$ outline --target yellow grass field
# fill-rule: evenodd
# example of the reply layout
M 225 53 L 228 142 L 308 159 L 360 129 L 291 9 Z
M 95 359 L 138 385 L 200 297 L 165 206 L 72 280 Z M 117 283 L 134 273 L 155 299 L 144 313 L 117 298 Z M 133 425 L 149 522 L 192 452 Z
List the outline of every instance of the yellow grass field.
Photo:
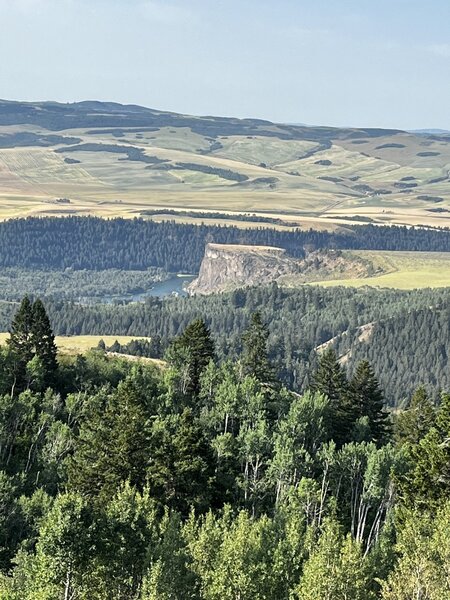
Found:
M 110 131 L 75 129 L 64 130 L 64 135 L 75 136 L 84 144 L 96 146 L 97 150 L 82 150 L 66 154 L 67 150 L 59 144 L 46 147 L 29 146 L 0 148 L 0 219 L 33 215 L 47 216 L 86 215 L 130 218 L 143 215 L 146 210 L 169 209 L 229 212 L 231 219 L 218 221 L 244 227 L 279 227 L 279 225 L 260 222 L 244 223 L 233 220 L 233 214 L 254 213 L 262 216 L 271 215 L 291 221 L 297 221 L 302 228 L 334 229 L 339 226 L 359 223 L 355 217 L 381 224 L 423 225 L 441 227 L 450 226 L 450 142 L 424 138 L 405 133 L 394 135 L 390 134 L 364 139 L 330 139 L 328 145 L 308 140 L 296 140 L 254 135 L 216 135 L 216 149 L 210 150 L 211 138 L 193 131 L 188 127 L 162 127 L 155 131 L 125 131 L 118 140 Z M 126 154 L 104 150 L 110 146 L 133 149 L 143 152 L 146 159 L 160 161 L 155 164 L 126 159 Z M 28 132 L 52 133 L 32 126 L 21 126 Z M 202 222 L 194 217 L 180 217 L 176 220 L 187 222 Z M 0 134 L 11 132 L 12 128 L 0 127 Z M 66 203 L 56 202 L 62 198 L 69 199 Z M 245 178 L 239 182 L 233 176 Z
M 427 288 L 450 287 L 450 253 L 426 252 L 357 251 L 349 251 L 350 255 L 356 255 L 371 261 L 375 268 L 379 267 L 384 272 L 377 276 L 363 278 L 330 280 L 314 282 L 315 285 L 321 285 L 327 287 L 337 286 L 356 287 L 367 286 L 408 290 L 419 288 Z
M 116 340 L 123 345 L 128 343 L 134 339 L 150 339 L 148 338 L 137 338 L 137 336 L 116 336 L 84 335 L 78 336 L 56 336 L 55 341 L 58 348 L 61 353 L 73 354 L 78 353 L 83 353 L 91 349 L 96 347 L 102 338 L 107 346 L 111 346 Z M 9 333 L 1 332 L 0 335 L 0 344 L 4 344 L 9 337 Z

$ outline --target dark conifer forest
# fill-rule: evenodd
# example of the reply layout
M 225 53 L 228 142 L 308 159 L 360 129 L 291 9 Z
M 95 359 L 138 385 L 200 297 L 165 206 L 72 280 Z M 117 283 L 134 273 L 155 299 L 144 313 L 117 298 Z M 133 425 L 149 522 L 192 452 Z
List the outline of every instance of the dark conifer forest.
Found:
M 198 272 L 207 242 L 274 246 L 284 248 L 294 257 L 302 257 L 305 251 L 303 247 L 322 248 L 427 251 L 450 251 L 450 230 L 398 227 L 381 228 L 373 225 L 361 225 L 348 227 L 341 233 L 332 233 L 321 231 L 279 231 L 271 228 L 241 229 L 236 227 L 178 224 L 173 222 L 157 223 L 140 219 L 116 219 L 108 220 L 96 217 L 30 218 L 10 220 L 0 223 L 0 267 L 11 267 L 57 269 L 73 268 L 102 270 L 114 268 L 128 270 L 160 267 L 169 272 Z
M 340 356 L 345 356 L 345 366 L 351 370 L 359 360 L 369 360 L 381 382 L 386 386 L 386 399 L 390 405 L 401 406 L 418 385 L 424 384 L 433 397 L 450 384 L 449 359 L 449 320 L 450 293 L 449 289 L 407 291 L 337 288 L 304 287 L 294 290 L 273 285 L 239 290 L 225 294 L 188 298 L 148 298 L 145 302 L 113 305 L 100 304 L 85 306 L 73 302 L 45 301 L 53 328 L 58 335 L 129 335 L 137 338 L 150 337 L 158 342 L 145 350 L 144 355 L 160 359 L 173 338 L 181 334 L 191 321 L 200 316 L 206 321 L 215 338 L 217 356 L 221 359 L 237 359 L 242 347 L 241 336 L 253 313 L 260 310 L 268 329 L 268 350 L 278 377 L 293 390 L 300 392 L 308 385 L 316 360 L 316 348 L 331 341 Z M 0 302 L 0 329 L 7 330 L 17 304 Z M 367 338 L 359 338 L 367 325 Z M 143 354 L 142 350 L 137 348 L 130 353 Z
M 405 291 L 386 289 L 303 286 L 293 290 L 274 284 L 207 296 L 148 298 L 144 302 L 86 303 L 33 295 L 0 301 L 0 330 L 9 331 L 8 343 L 0 347 L 0 600 L 446 600 L 450 598 L 450 379 L 449 358 L 450 292 L 448 288 Z M 197 271 L 206 241 L 215 240 L 279 245 L 300 256 L 306 243 L 319 246 L 448 250 L 449 231 L 359 226 L 346 235 L 184 226 L 136 221 L 69 218 L 16 220 L 0 224 L 0 267 L 47 271 L 119 269 L 135 273 L 152 267 L 151 278 L 170 271 Z M 84 354 L 58 352 L 55 335 L 130 335 L 137 340 L 108 347 L 104 342 Z

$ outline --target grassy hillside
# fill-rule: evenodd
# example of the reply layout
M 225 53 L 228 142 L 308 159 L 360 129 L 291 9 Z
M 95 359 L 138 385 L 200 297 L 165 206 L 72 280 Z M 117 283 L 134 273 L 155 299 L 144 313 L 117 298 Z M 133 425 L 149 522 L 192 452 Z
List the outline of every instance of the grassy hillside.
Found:
M 95 214 L 105 216 L 137 216 L 146 210 L 159 208 L 186 209 L 229 213 L 231 223 L 235 214 L 248 212 L 264 215 L 270 214 L 305 227 L 332 227 L 358 222 L 421 224 L 448 226 L 450 222 L 450 134 L 415 134 L 392 130 L 364 129 L 342 129 L 280 125 L 260 120 L 189 116 L 109 103 L 89 102 L 65 105 L 42 103 L 35 104 L 0 102 L 0 218 L 28 215 Z
M 410 290 L 418 288 L 427 288 L 450 287 L 450 253 L 428 252 L 359 251 L 346 252 L 350 256 L 358 256 L 368 261 L 371 265 L 372 276 L 360 278 L 346 278 L 315 282 L 315 284 L 326 286 L 337 286 L 356 287 L 369 286 Z
M 99 341 L 103 339 L 107 347 L 113 345 L 116 340 L 122 345 L 125 345 L 135 339 L 136 339 L 136 336 L 127 336 L 121 335 L 117 336 L 111 335 L 102 336 L 98 335 L 81 335 L 77 336 L 56 336 L 55 341 L 60 352 L 69 354 L 78 353 L 82 353 L 97 347 Z M 4 344 L 9 337 L 9 333 L 4 332 L 0 332 L 0 344 Z

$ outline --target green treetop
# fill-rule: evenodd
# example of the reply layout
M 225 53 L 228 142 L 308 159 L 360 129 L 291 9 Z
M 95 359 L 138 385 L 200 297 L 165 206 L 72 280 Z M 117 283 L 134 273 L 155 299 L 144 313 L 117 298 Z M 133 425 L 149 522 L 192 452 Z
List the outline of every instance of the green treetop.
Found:
M 266 384 L 272 384 L 275 380 L 274 370 L 270 362 L 268 355 L 267 345 L 269 333 L 266 325 L 263 323 L 260 312 L 256 312 L 252 314 L 250 323 L 242 338 L 243 349 L 241 359 L 244 374 L 255 377 L 260 382 Z
M 215 350 L 210 331 L 205 322 L 201 319 L 196 319 L 188 325 L 182 334 L 174 340 L 167 354 L 167 360 L 176 370 L 180 372 L 182 381 L 181 392 L 184 394 L 191 394 L 197 397 L 200 391 L 200 377 L 210 361 L 215 358 Z
M 355 421 L 366 417 L 368 422 L 368 429 L 366 441 L 372 441 L 379 445 L 385 441 L 389 430 L 388 415 L 384 408 L 384 396 L 371 366 L 368 361 L 364 360 L 357 365 L 356 370 L 350 383 L 350 401 L 354 414 Z
M 312 391 L 326 396 L 330 402 L 331 417 L 332 423 L 331 425 L 332 437 L 337 444 L 341 445 L 349 440 L 349 435 L 355 419 L 349 404 L 348 391 L 349 385 L 343 368 L 339 363 L 337 355 L 333 348 L 329 348 L 322 353 L 319 359 L 318 367 L 313 376 Z

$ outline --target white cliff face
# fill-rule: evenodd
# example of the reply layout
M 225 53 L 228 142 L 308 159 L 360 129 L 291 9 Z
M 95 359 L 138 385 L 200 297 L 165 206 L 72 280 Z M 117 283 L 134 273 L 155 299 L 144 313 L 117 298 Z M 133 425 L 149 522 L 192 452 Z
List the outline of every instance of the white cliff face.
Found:
M 258 285 L 274 281 L 283 276 L 299 273 L 299 263 L 294 259 L 287 257 L 284 249 L 271 247 L 236 245 L 226 245 L 210 243 L 206 247 L 198 278 L 191 283 L 187 290 L 192 294 L 207 294 L 215 292 L 224 291 L 239 287 Z
M 282 285 L 300 285 L 306 282 L 339 279 L 347 277 L 358 278 L 368 277 L 369 262 L 365 259 L 355 256 L 350 253 L 333 250 L 316 251 L 307 253 L 304 259 L 297 259 L 287 256 L 286 251 L 280 248 L 271 247 L 240 245 L 229 245 L 210 243 L 206 247 L 198 278 L 193 281 L 187 289 L 190 294 L 207 294 L 232 290 L 241 287 L 261 285 L 276 281 Z

